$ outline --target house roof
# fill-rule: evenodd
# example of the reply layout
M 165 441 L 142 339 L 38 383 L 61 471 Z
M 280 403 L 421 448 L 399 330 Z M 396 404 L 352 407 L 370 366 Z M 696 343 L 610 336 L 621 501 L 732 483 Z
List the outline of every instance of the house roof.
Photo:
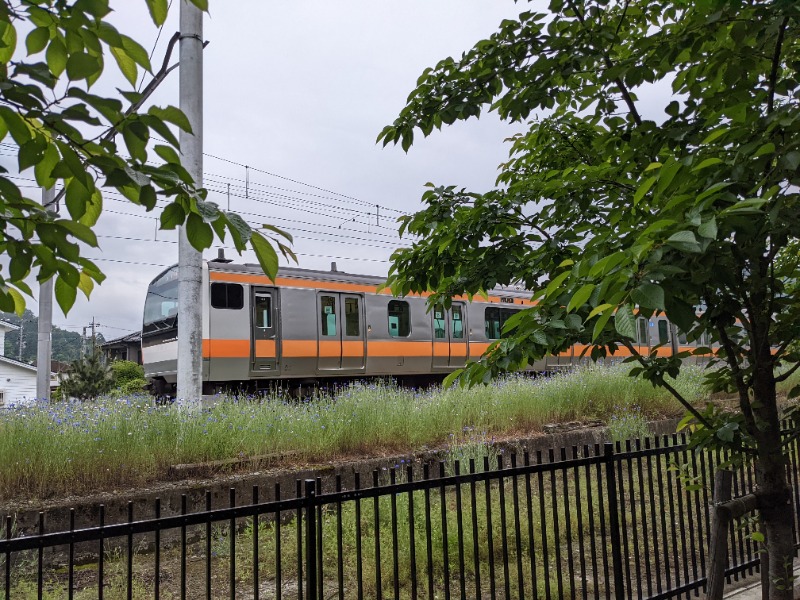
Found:
M 11 365 L 27 369 L 37 373 L 37 367 L 29 364 L 12 359 L 6 356 L 0 355 L 0 361 Z
M 2 329 L 6 331 L 11 331 L 18 330 L 19 326 L 13 324 L 7 321 L 1 320 L 0 321 L 0 329 Z
M 102 347 L 109 347 L 114 345 L 134 343 L 139 343 L 141 340 L 141 331 L 137 331 L 121 337 L 106 341 L 99 346 Z

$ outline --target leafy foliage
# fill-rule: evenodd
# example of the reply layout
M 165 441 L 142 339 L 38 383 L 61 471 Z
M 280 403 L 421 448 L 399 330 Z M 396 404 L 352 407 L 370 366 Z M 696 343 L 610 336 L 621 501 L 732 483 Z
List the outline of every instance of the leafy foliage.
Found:
M 286 256 L 294 256 L 282 241 L 291 237 L 273 227 L 266 236 L 253 230 L 237 215 L 220 210 L 193 181 L 180 162 L 174 128 L 190 132 L 188 118 L 174 106 L 141 108 L 146 96 L 136 91 L 120 91 L 122 99 L 106 97 L 89 92 L 104 73 L 109 56 L 133 87 L 141 71 L 152 72 L 148 54 L 141 45 L 108 22 L 109 0 L 90 0 L 70 3 L 50 0 L 34 0 L 20 4 L 5 0 L 0 3 L 0 140 L 10 138 L 17 147 L 18 170 L 32 169 L 38 186 L 58 189 L 69 217 L 60 217 L 55 205 L 45 206 L 30 198 L 0 169 L 0 251 L 9 258 L 8 269 L 0 272 L 0 310 L 21 313 L 25 305 L 24 294 L 32 295 L 25 280 L 32 271 L 40 282 L 55 277 L 55 296 L 65 313 L 73 305 L 78 289 L 87 295 L 105 278 L 97 266 L 83 255 L 82 248 L 99 246 L 92 229 L 103 210 L 103 189 L 114 189 L 149 212 L 161 205 L 161 227 L 172 228 L 185 223 L 190 241 L 199 250 L 209 246 L 214 237 L 229 234 L 240 253 L 250 242 L 267 274 L 274 277 L 278 258 L 273 244 Z M 146 0 L 154 24 L 163 25 L 167 10 L 166 0 Z M 154 154 L 163 161 L 158 165 L 150 164 Z M 205 10 L 206 0 L 191 0 Z M 166 142 L 154 145 L 158 137 Z M 24 41 L 18 37 L 27 31 Z
M 147 384 L 143 367 L 135 362 L 126 360 L 118 360 L 111 362 L 110 367 L 113 378 L 113 392 L 119 396 L 127 396 L 144 390 Z
M 75 361 L 71 365 L 66 378 L 61 384 L 59 389 L 62 397 L 67 398 L 74 398 L 82 400 L 93 400 L 100 396 L 109 392 L 114 384 L 114 373 L 110 366 L 106 364 L 101 352 L 96 351 Z
M 799 261 L 777 258 L 800 237 L 800 4 L 790 0 L 551 0 L 548 14 L 525 12 L 457 59 L 448 58 L 424 72 L 397 120 L 382 131 L 378 141 L 411 147 L 417 129 L 425 136 L 447 124 L 493 110 L 504 120 L 520 122 L 533 117 L 526 131 L 512 138 L 509 160 L 501 166 L 496 189 L 479 194 L 449 186 L 431 186 L 423 195 L 424 211 L 401 219 L 401 232 L 419 236 L 421 240 L 395 254 L 389 282 L 396 293 L 432 291 L 431 303 L 444 302 L 458 293 L 476 294 L 500 284 L 531 288 L 536 305 L 508 320 L 505 337 L 462 374 L 462 381 L 479 382 L 576 343 L 594 358 L 609 356 L 624 345 L 640 365 L 631 372 L 670 389 L 667 376 L 677 373 L 688 353 L 670 356 L 669 348 L 640 353 L 636 340 L 636 317 L 663 313 L 692 341 L 709 341 L 691 352 L 709 358 L 709 378 L 716 388 L 736 390 L 741 414 L 701 413 L 688 402 L 698 441 L 757 456 L 759 486 L 773 494 L 761 510 L 766 523 L 772 523 L 770 556 L 788 556 L 789 545 L 777 522 L 777 507 L 788 494 L 775 389 L 800 366 L 800 353 L 794 341 L 800 333 L 800 303 L 794 290 Z M 661 99 L 643 103 L 637 95 Z

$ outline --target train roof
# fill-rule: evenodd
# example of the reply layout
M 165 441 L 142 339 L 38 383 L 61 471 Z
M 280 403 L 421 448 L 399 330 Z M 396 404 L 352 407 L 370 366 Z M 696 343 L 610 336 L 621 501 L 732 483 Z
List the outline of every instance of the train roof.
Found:
M 308 281 L 331 282 L 379 287 L 386 281 L 385 277 L 370 275 L 349 273 L 336 269 L 335 262 L 330 270 L 321 270 L 292 267 L 279 267 L 278 277 L 282 278 Z M 207 263 L 209 272 L 230 273 L 248 275 L 265 276 L 260 264 L 248 263 L 237 263 L 210 259 Z M 524 299 L 529 299 L 531 294 L 528 290 L 499 286 L 490 291 L 492 295 L 502 297 L 510 297 Z M 174 265 L 155 277 L 154 282 L 160 280 L 162 276 L 178 266 Z

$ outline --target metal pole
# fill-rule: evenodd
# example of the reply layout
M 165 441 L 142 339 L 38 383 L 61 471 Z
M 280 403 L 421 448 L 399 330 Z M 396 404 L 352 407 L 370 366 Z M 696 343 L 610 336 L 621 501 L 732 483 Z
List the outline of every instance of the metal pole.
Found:
M 50 401 L 50 384 L 52 341 L 52 314 L 53 308 L 54 276 L 40 284 L 39 302 L 37 361 L 37 384 L 36 399 Z M 53 202 L 55 195 L 54 187 L 49 189 L 43 189 L 42 198 L 42 204 L 46 205 Z
M 186 227 L 181 227 L 179 246 L 179 297 L 178 330 L 177 398 L 189 404 L 199 404 L 201 400 L 202 384 L 202 254 L 192 247 L 187 237 Z M 196 186 L 202 186 L 203 152 L 202 138 L 203 130 L 203 64 L 202 57 L 203 45 L 202 36 L 203 12 L 186 0 L 182 0 L 180 8 L 180 107 L 187 117 L 193 133 L 180 132 L 180 142 L 183 165 L 194 180 Z
M 606 466 L 606 477 L 609 519 L 609 529 L 612 557 L 614 588 L 614 596 L 616 600 L 623 600 L 625 596 L 622 555 L 621 548 L 622 543 L 620 533 L 619 504 L 614 459 L 614 449 L 612 443 L 605 443 L 603 461 Z
M 307 595 L 306 600 L 317 600 L 317 555 L 316 540 L 317 536 L 316 529 L 316 511 L 315 507 L 316 489 L 316 482 L 312 479 L 305 479 L 305 495 L 306 505 L 305 510 L 306 532 L 306 545 L 305 554 Z

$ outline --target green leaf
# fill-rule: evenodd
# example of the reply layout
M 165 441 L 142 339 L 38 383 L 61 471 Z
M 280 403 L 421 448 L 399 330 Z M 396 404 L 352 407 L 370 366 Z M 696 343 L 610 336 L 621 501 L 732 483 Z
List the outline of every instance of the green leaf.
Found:
M 710 133 L 701 143 L 701 145 L 707 145 L 713 142 L 723 135 L 727 134 L 731 130 L 727 127 L 723 127 L 716 130 Z
M 36 181 L 41 187 L 50 188 L 55 185 L 55 180 L 52 176 L 52 172 L 60 157 L 57 149 L 54 144 L 48 143 L 43 155 L 34 167 L 34 172 Z
M 711 166 L 723 163 L 724 162 L 721 158 L 713 157 L 712 158 L 708 158 L 702 161 L 696 166 L 692 170 L 693 173 L 697 172 Z
M 561 286 L 570 274 L 570 271 L 565 271 L 558 275 L 552 280 L 547 284 L 545 292 L 547 297 L 552 296 L 556 292 L 561 290 Z
M 120 34 L 122 48 L 128 56 L 144 69 L 149 72 L 152 70 L 150 64 L 149 56 L 146 50 L 136 41 L 126 35 Z
M 180 158 L 178 154 L 171 146 L 163 145 L 159 144 L 154 147 L 156 154 L 163 159 L 166 163 L 181 164 Z
M 614 313 L 613 310 L 607 310 L 598 318 L 593 329 L 592 342 L 596 341 L 602 333 L 611 317 Z
M 634 195 L 633 200 L 633 205 L 636 206 L 658 180 L 658 176 L 652 176 L 644 181 L 637 189 Z
M 615 330 L 621 335 L 625 337 L 635 339 L 636 337 L 636 319 L 631 305 L 626 304 L 620 307 L 615 314 Z
M 65 201 L 70 215 L 73 219 L 77 220 L 84 216 L 86 212 L 87 203 L 91 200 L 92 193 L 77 179 L 73 178 L 69 182 L 66 187 L 66 196 Z
M 201 251 L 210 246 L 214 239 L 213 229 L 206 223 L 203 220 L 200 216 L 195 213 L 190 213 L 186 221 L 186 230 L 187 238 L 191 244 L 196 250 Z
M 701 224 L 698 228 L 698 234 L 705 239 L 716 240 L 718 231 L 716 219 L 712 217 L 712 218 L 707 221 Z
M 39 53 L 45 49 L 50 39 L 50 32 L 48 27 L 37 27 L 29 33 L 26 39 L 26 47 L 28 56 Z
M 753 531 L 750 535 L 751 538 L 754 542 L 759 543 L 764 543 L 766 539 L 763 533 L 762 533 L 758 531 Z
M 62 39 L 57 37 L 50 42 L 45 55 L 47 64 L 52 73 L 56 77 L 60 77 L 66 68 L 67 64 L 67 54 L 66 47 Z
M 120 71 L 132 86 L 136 85 L 138 77 L 138 70 L 135 61 L 120 47 L 111 47 L 111 53 L 116 61 Z
M 567 307 L 567 311 L 570 312 L 584 305 L 591 295 L 595 288 L 595 284 L 586 284 L 577 290 L 570 300 Z
M 163 25 L 167 17 L 168 11 L 168 4 L 167 0 L 146 0 L 149 11 L 154 24 L 158 26 Z
M 174 106 L 168 106 L 165 108 L 157 107 L 153 106 L 148 109 L 148 113 L 162 120 L 173 124 L 188 133 L 192 133 L 191 125 L 188 119 L 182 111 Z
M 250 240 L 252 247 L 265 274 L 274 281 L 279 267 L 277 254 L 271 244 L 257 231 L 253 231 Z
M 88 227 L 74 220 L 58 219 L 55 224 L 65 229 L 76 238 L 92 247 L 98 247 L 97 239 L 93 231 Z
M 792 172 L 797 171 L 800 166 L 800 151 L 791 151 L 781 156 L 779 160 L 779 165 L 784 168 Z
M 631 292 L 631 300 L 639 306 L 645 308 L 659 310 L 664 310 L 665 306 L 665 302 L 664 289 L 659 285 L 651 283 L 643 283 Z
M 756 158 L 766 154 L 773 154 L 776 149 L 774 142 L 768 142 L 759 147 L 757 151 L 753 155 L 753 157 Z
M 613 309 L 614 305 L 612 304 L 606 303 L 598 306 L 593 309 L 588 315 L 587 320 L 588 320 L 601 313 L 608 311 L 609 309 Z
M 0 64 L 7 64 L 11 59 L 16 49 L 17 37 L 17 33 L 15 27 L 8 21 L 2 20 L 0 23 Z
M 101 69 L 99 60 L 95 57 L 87 53 L 80 52 L 71 54 L 68 59 L 66 65 L 66 70 L 68 78 L 73 81 L 90 78 L 97 74 Z
M 693 232 L 689 231 L 681 231 L 674 234 L 667 239 L 666 243 L 676 249 L 684 252 L 693 253 L 700 252 L 700 246 Z
M 186 218 L 186 215 L 182 207 L 177 203 L 171 203 L 164 208 L 160 216 L 161 229 L 169 230 L 183 224 Z
M 77 294 L 76 286 L 73 286 L 66 282 L 60 274 L 56 280 L 54 286 L 54 291 L 55 297 L 63 313 L 66 315 L 74 304 Z

